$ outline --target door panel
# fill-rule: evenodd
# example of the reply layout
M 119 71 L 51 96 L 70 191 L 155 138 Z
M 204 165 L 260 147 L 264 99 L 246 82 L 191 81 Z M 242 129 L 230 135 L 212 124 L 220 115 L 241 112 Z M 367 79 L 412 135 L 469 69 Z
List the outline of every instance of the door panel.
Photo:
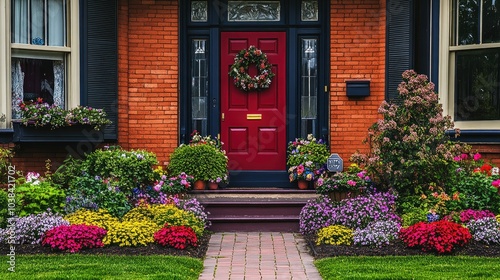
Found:
M 286 170 L 286 164 L 286 36 L 286 32 L 223 32 L 221 36 L 221 111 L 222 115 L 221 122 L 221 139 L 225 146 L 231 170 Z M 228 74 L 230 67 L 234 62 L 235 55 L 240 51 L 247 48 L 252 44 L 263 51 L 267 56 L 269 62 L 273 65 L 272 70 L 275 75 L 272 81 L 270 88 L 259 91 L 244 92 L 233 85 L 233 80 Z M 250 75 L 254 75 L 258 72 L 252 64 L 248 71 Z

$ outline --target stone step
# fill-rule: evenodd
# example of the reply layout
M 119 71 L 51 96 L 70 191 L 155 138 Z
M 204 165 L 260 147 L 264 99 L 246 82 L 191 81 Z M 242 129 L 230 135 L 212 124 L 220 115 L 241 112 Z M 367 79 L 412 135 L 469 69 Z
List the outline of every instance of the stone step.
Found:
M 308 200 L 318 197 L 314 190 L 295 190 L 258 188 L 239 188 L 237 189 L 229 189 L 205 191 L 197 191 L 193 192 L 192 196 L 199 200 L 209 214 L 209 219 L 212 223 L 210 230 L 217 232 L 224 231 L 234 232 L 239 231 L 268 231 L 297 232 L 299 228 L 299 215 L 301 210 Z

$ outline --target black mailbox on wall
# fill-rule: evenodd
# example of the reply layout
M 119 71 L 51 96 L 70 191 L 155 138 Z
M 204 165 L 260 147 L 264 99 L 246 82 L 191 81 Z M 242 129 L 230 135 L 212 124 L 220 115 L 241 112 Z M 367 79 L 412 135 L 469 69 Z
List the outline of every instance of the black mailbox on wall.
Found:
M 368 80 L 347 80 L 346 83 L 346 93 L 348 97 L 366 97 L 370 95 L 370 81 Z

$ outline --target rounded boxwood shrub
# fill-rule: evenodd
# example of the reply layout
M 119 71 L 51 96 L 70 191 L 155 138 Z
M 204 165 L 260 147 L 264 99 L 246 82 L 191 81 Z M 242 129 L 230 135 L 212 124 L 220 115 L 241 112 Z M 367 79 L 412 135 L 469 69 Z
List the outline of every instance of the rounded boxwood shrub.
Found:
M 172 154 L 170 160 L 168 167 L 169 174 L 172 176 L 177 176 L 183 172 L 194 177 L 194 180 L 214 181 L 218 178 L 222 179 L 227 178 L 227 166 L 228 160 L 224 153 L 221 150 L 214 146 L 209 144 L 195 144 L 185 145 L 183 144 L 176 148 Z

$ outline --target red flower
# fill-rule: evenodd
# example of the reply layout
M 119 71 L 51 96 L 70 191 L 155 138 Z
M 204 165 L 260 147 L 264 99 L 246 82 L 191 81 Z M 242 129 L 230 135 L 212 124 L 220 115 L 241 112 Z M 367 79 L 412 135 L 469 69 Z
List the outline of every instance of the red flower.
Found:
M 491 175 L 491 172 L 492 166 L 488 164 L 483 164 L 480 169 L 482 173 L 484 173 L 488 175 Z

